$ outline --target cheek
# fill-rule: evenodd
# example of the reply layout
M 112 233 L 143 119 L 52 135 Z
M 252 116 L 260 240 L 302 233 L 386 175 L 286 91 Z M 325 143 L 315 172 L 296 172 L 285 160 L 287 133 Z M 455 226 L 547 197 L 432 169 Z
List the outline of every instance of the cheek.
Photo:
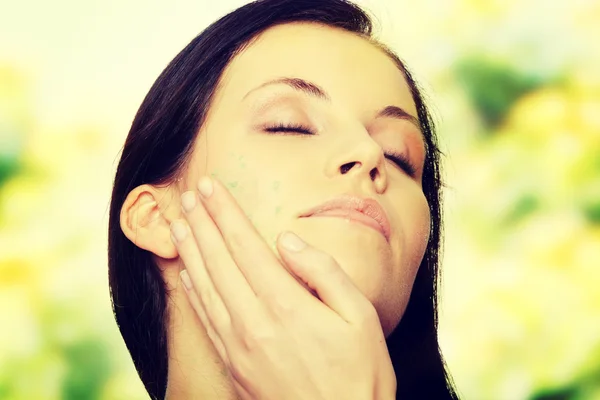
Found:
M 229 172 L 221 174 L 219 179 L 223 182 L 258 232 L 274 250 L 276 237 L 285 226 L 281 226 L 285 221 L 284 216 L 288 215 L 290 211 L 286 195 L 291 190 L 281 174 L 264 173 L 270 169 L 262 169 L 262 173 L 250 157 L 245 157 L 244 166 L 240 165 L 236 168 L 230 168 Z
M 265 237 L 269 237 L 278 232 L 276 223 L 286 211 L 282 196 L 288 189 L 285 184 L 288 180 L 285 169 L 272 167 L 281 164 L 277 159 L 273 159 L 271 150 L 260 141 L 252 140 L 247 140 L 247 134 L 243 128 L 235 129 L 228 125 L 219 126 L 213 125 L 210 132 L 203 132 L 203 136 L 199 138 L 193 163 L 190 170 L 194 172 L 191 182 L 195 182 L 201 175 L 206 174 L 218 179 L 227 189 L 259 232 Z M 213 135 L 220 127 L 222 134 L 218 135 Z
M 411 208 L 411 212 L 408 214 L 406 230 L 407 234 L 405 251 L 407 252 L 408 260 L 408 265 L 410 265 L 410 271 L 413 276 L 416 274 L 417 269 L 421 262 L 428 244 L 430 232 L 430 224 L 431 218 L 429 206 L 423 194 L 416 199 Z
M 384 304 L 377 303 L 377 307 L 386 337 L 391 333 L 401 319 L 409 300 L 415 278 L 428 244 L 430 229 L 430 214 L 428 205 L 424 196 L 415 196 L 414 201 L 405 205 L 404 212 L 401 217 L 403 222 L 403 237 L 398 253 L 400 258 L 396 266 L 401 265 L 395 271 L 396 285 L 387 285 L 385 298 Z

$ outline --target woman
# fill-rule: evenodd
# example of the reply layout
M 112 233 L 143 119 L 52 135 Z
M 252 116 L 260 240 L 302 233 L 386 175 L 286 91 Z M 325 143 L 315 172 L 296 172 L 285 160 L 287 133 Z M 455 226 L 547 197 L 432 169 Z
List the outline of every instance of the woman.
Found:
M 109 278 L 115 318 L 140 376 L 151 398 L 280 398 L 282 388 L 297 379 L 284 398 L 314 398 L 327 392 L 333 398 L 348 398 L 347 390 L 371 389 L 374 395 L 354 398 L 457 398 L 437 340 L 437 289 L 441 222 L 439 152 L 430 116 L 415 83 L 399 58 L 371 37 L 371 20 L 359 7 L 341 0 L 263 0 L 243 6 L 208 27 L 176 56 L 155 82 L 138 111 L 126 141 L 114 180 L 109 225 Z M 287 330 L 265 341 L 284 344 L 265 349 L 272 361 L 280 356 L 281 363 L 227 353 L 226 333 L 213 325 L 207 315 L 226 317 L 231 325 L 255 320 L 257 287 L 263 299 L 279 296 L 296 303 L 270 302 L 289 312 Z M 351 218 L 326 218 L 310 212 L 314 207 L 341 194 L 356 202 L 343 204 L 374 210 L 379 224 L 370 227 Z M 303 256 L 284 250 L 281 232 L 294 231 L 307 245 Z M 356 317 L 359 336 L 326 334 L 339 331 L 344 311 Z M 202 201 L 195 186 L 202 176 L 212 176 L 214 195 Z M 340 365 L 313 372 L 330 362 L 327 357 L 339 357 Z M 316 354 L 315 339 L 326 341 L 329 347 Z M 230 249 L 232 243 L 254 253 L 245 255 Z M 286 347 L 290 338 L 312 347 Z M 309 326 L 301 333 L 288 327 Z M 251 347 L 247 338 L 234 338 Z M 266 370 L 269 381 L 260 382 Z

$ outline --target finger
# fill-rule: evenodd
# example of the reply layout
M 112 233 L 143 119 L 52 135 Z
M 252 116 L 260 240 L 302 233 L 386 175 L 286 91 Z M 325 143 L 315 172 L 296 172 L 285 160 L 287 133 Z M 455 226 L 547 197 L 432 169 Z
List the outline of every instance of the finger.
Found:
M 347 274 L 332 256 L 309 245 L 292 232 L 284 232 L 278 236 L 278 248 L 283 260 L 289 267 L 306 285 L 311 291 L 315 292 L 320 300 L 346 321 L 350 323 L 362 323 L 366 315 L 370 316 L 373 311 L 373 307 L 371 303 L 358 288 Z M 286 247 L 284 243 L 296 243 L 295 247 Z M 289 250 L 293 248 L 297 250 Z
M 240 318 L 258 318 L 259 303 L 253 290 L 231 256 L 222 236 L 219 230 L 199 199 L 196 191 L 189 191 L 182 195 L 182 207 L 194 237 L 195 242 L 204 262 L 205 269 L 215 289 L 223 303 L 233 324 L 245 323 L 249 321 L 240 321 Z
M 212 194 L 207 197 L 201 196 L 202 202 L 221 234 L 225 245 L 238 268 L 245 277 L 249 285 L 256 295 L 263 300 L 271 300 L 275 299 L 280 302 L 294 299 L 300 289 L 289 273 L 285 270 L 268 245 L 250 221 L 235 199 L 217 178 L 213 180 L 204 176 L 199 182 L 198 187 L 201 193 L 205 184 L 212 183 Z M 215 285 L 219 284 L 215 280 Z
M 227 335 L 230 335 L 231 327 L 230 315 L 214 287 L 212 282 L 206 270 L 202 257 L 194 239 L 186 222 L 182 220 L 176 220 L 171 223 L 172 239 L 187 270 L 192 284 L 199 298 L 203 305 L 207 318 L 211 325 L 220 337 L 225 341 Z
M 243 385 L 243 384 L 234 379 L 234 386 L 241 400 L 254 400 L 257 398 L 256 396 L 251 394 Z
M 207 319 L 206 313 L 198 295 L 195 290 L 188 273 L 184 268 L 180 273 L 180 277 L 184 287 L 188 300 L 199 317 L 207 333 L 207 335 L 212 342 L 219 355 L 227 367 L 230 368 L 230 359 L 227 351 L 220 337 Z
M 188 273 L 184 268 L 180 273 L 180 278 L 182 281 L 186 294 L 191 305 L 194 311 L 195 311 L 208 334 L 210 335 L 209 330 L 214 330 L 207 319 L 206 313 L 200 301 L 199 297 L 194 288 Z

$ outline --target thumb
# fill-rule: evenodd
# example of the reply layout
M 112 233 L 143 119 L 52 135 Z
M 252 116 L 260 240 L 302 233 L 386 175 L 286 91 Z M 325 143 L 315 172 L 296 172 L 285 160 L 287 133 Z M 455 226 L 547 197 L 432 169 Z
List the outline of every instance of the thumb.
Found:
M 321 301 L 348 322 L 362 323 L 366 316 L 376 312 L 372 304 L 356 286 L 351 279 L 332 256 L 309 245 L 292 232 L 285 232 L 279 235 L 277 246 L 283 260 L 290 270 L 302 280 L 309 291 L 317 294 Z M 293 246 L 288 247 L 288 243 Z

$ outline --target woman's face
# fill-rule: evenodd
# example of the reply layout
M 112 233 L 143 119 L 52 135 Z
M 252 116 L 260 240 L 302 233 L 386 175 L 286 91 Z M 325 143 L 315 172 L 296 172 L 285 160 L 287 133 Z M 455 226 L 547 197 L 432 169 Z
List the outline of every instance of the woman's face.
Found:
M 275 245 L 277 234 L 290 229 L 311 245 L 331 255 L 377 309 L 386 337 L 396 327 L 405 309 L 416 273 L 428 242 L 430 215 L 421 182 L 425 150 L 420 128 L 408 119 L 376 115 L 387 106 L 395 106 L 416 118 L 416 109 L 403 74 L 383 51 L 354 34 L 321 25 L 296 23 L 276 26 L 266 31 L 231 62 L 223 74 L 205 123 L 200 131 L 186 180 L 190 186 L 203 175 L 212 175 L 224 183 L 278 257 Z M 390 242 L 376 230 L 342 218 L 300 217 L 307 210 L 343 193 L 375 199 L 385 210 L 391 226 Z M 412 176 L 383 154 L 391 151 L 400 153 L 416 168 L 416 175 Z M 304 126 L 315 135 L 290 132 L 268 132 L 265 128 L 281 125 Z M 283 78 L 294 78 L 297 85 L 271 82 Z M 324 93 L 319 94 L 300 80 L 317 85 Z

